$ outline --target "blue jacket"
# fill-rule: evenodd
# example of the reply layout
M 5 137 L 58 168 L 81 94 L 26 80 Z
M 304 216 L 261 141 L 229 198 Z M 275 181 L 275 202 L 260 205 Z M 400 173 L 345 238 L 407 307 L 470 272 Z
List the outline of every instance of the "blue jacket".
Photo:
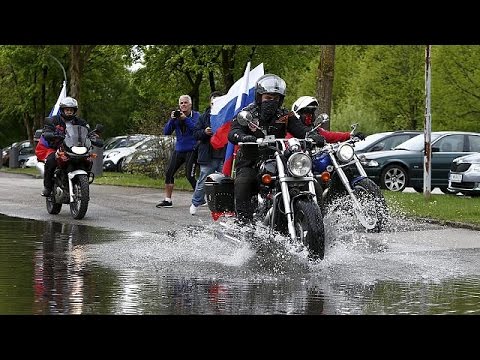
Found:
M 210 121 L 210 112 L 211 110 L 209 106 L 204 113 L 200 117 L 195 126 L 194 133 L 195 140 L 199 140 L 198 151 L 197 163 L 203 165 L 210 163 L 213 158 L 217 158 L 224 159 L 225 156 L 226 146 L 219 150 L 214 150 L 210 144 L 210 140 L 211 136 L 207 135 L 204 130 L 208 127 L 211 126 Z
M 173 118 L 169 119 L 164 128 L 164 135 L 171 135 L 175 130 L 176 138 L 175 151 L 180 152 L 186 152 L 193 151 L 196 141 L 193 135 L 193 131 L 200 114 L 196 111 L 192 111 L 191 115 L 184 120 L 181 120 Z

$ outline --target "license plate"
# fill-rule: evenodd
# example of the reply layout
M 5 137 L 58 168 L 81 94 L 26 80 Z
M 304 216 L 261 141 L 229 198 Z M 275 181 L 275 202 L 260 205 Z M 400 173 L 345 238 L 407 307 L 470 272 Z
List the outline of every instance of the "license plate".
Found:
M 450 181 L 453 182 L 461 182 L 462 180 L 462 175 L 460 174 L 450 174 Z

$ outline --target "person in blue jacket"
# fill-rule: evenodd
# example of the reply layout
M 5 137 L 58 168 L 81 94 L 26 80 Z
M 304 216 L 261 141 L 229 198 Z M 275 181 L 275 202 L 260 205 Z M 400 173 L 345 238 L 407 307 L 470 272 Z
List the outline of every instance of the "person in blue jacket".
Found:
M 195 215 L 198 207 L 202 205 L 206 204 L 204 184 L 207 176 L 215 172 L 221 172 L 222 170 L 226 150 L 226 146 L 218 150 L 213 149 L 210 144 L 210 140 L 213 134 L 210 121 L 211 109 L 213 105 L 213 100 L 218 97 L 223 95 L 223 93 L 219 91 L 213 91 L 210 96 L 210 105 L 200 117 L 195 126 L 194 133 L 194 137 L 199 141 L 197 162 L 200 166 L 200 173 L 192 199 L 192 203 L 189 209 L 191 215 Z
M 164 135 L 170 135 L 175 131 L 176 139 L 175 149 L 172 153 L 166 173 L 165 186 L 165 199 L 155 206 L 159 208 L 173 207 L 172 196 L 174 185 L 174 176 L 178 169 L 185 163 L 186 165 L 186 177 L 194 190 L 196 186 L 195 172 L 193 170 L 194 162 L 192 158 L 196 144 L 196 140 L 193 135 L 195 125 L 200 115 L 198 111 L 192 110 L 192 101 L 190 95 L 181 95 L 179 98 L 179 110 L 172 111 L 171 116 L 164 128 Z

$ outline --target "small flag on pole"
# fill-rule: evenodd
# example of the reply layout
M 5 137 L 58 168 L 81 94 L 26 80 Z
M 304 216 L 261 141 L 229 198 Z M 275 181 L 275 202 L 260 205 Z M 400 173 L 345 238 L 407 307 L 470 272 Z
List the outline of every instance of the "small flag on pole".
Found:
M 67 96 L 66 93 L 66 83 L 67 82 L 63 81 L 63 85 L 61 91 L 57 100 L 49 115 L 49 117 L 60 114 L 59 113 L 59 106 L 61 101 Z

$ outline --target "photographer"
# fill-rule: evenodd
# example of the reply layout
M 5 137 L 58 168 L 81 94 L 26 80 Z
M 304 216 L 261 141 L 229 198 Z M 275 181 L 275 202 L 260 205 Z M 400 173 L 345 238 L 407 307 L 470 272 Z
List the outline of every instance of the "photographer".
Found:
M 193 131 L 196 123 L 199 117 L 199 112 L 192 110 L 192 101 L 190 95 L 181 95 L 179 98 L 179 110 L 172 111 L 171 116 L 164 128 L 164 135 L 170 135 L 175 131 L 176 137 L 175 149 L 172 153 L 166 174 L 165 185 L 165 199 L 155 206 L 158 208 L 173 207 L 172 196 L 174 185 L 174 175 L 181 166 L 186 162 L 186 177 L 194 190 L 196 183 L 194 173 L 192 170 L 194 163 L 192 160 L 193 151 L 196 144 L 196 140 L 193 135 Z

